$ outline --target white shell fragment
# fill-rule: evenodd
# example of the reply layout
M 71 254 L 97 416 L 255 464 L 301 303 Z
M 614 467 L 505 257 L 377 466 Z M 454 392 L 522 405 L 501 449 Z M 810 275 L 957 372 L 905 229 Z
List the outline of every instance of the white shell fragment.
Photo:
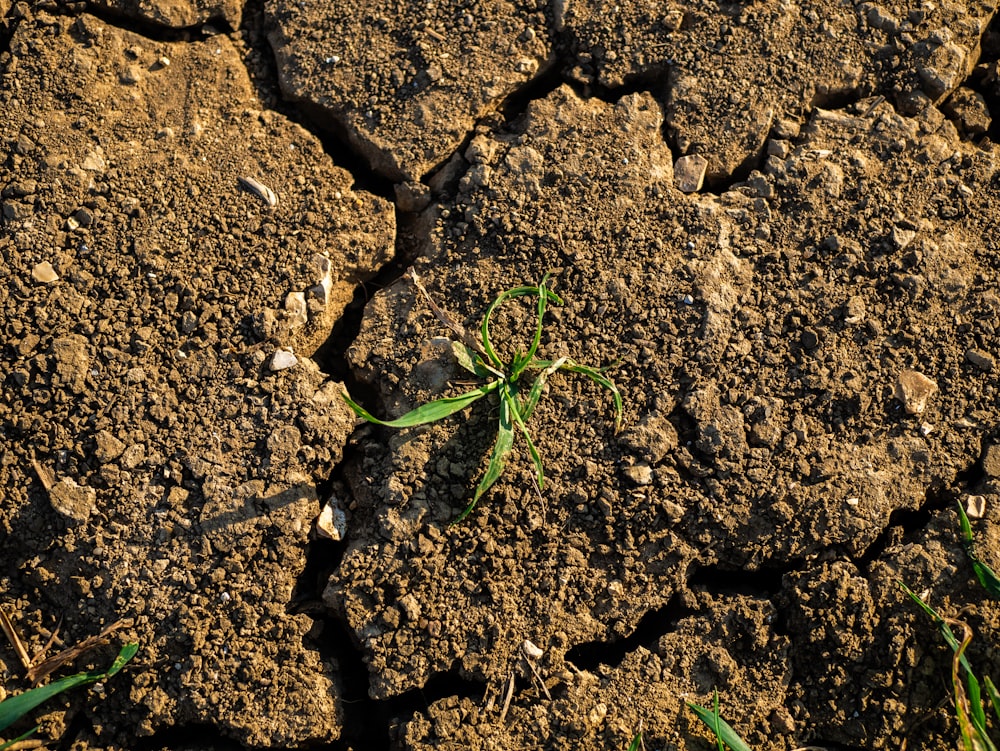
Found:
M 274 354 L 269 365 L 270 370 L 275 372 L 290 368 L 296 365 L 298 361 L 296 357 L 291 351 L 283 349 L 279 349 Z
M 986 497 L 982 495 L 969 495 L 967 498 L 967 502 L 966 511 L 969 518 L 978 519 L 982 518 L 985 513 Z
M 273 208 L 277 202 L 277 197 L 272 189 L 257 180 L 253 178 L 242 176 L 238 178 L 239 182 L 244 188 L 253 193 L 263 200 L 268 206 Z
M 346 515 L 337 498 L 331 497 L 324 506 L 316 521 L 316 531 L 319 536 L 336 541 L 341 541 L 345 539 L 347 528 L 347 520 Z
M 918 371 L 908 369 L 901 372 L 897 380 L 894 391 L 894 397 L 902 403 L 907 413 L 913 415 L 920 414 L 925 410 L 928 400 L 938 389 L 936 382 Z
M 49 261 L 44 261 L 35 265 L 32 271 L 32 278 L 37 282 L 44 284 L 48 284 L 56 281 L 60 278 Z
M 544 653 L 544 651 L 529 640 L 525 639 L 522 645 L 522 651 L 525 657 L 530 661 L 536 660 L 542 657 Z

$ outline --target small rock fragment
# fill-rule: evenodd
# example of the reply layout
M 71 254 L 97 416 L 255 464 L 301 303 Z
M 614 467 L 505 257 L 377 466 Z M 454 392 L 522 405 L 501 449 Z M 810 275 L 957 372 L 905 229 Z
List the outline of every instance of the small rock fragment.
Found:
M 522 651 L 524 655 L 528 660 L 533 661 L 543 657 L 544 651 L 529 640 L 525 639 L 522 645 Z
M 330 298 L 330 293 L 333 287 L 332 274 L 332 267 L 330 259 L 326 256 L 321 254 L 316 254 L 313 258 L 319 277 L 319 282 L 308 290 L 309 295 L 317 299 L 322 306 L 326 306 Z
M 304 292 L 291 292 L 286 297 L 284 304 L 285 309 L 289 314 L 291 318 L 291 328 L 296 329 L 305 325 L 308 321 L 308 309 Z
M 602 703 L 598 703 L 592 708 L 588 714 L 588 721 L 593 726 L 597 726 L 601 724 L 607 716 L 608 708 L 606 704 Z
M 347 529 L 346 513 L 341 507 L 339 499 L 331 497 L 324 506 L 316 522 L 316 531 L 321 536 L 336 541 L 342 541 L 345 537 Z
M 991 478 L 1000 478 L 1000 445 L 995 444 L 987 446 L 983 453 L 982 461 L 984 473 Z
M 900 373 L 894 391 L 894 397 L 903 403 L 907 413 L 913 415 L 920 414 L 925 410 L 929 397 L 939 389 L 936 382 L 918 371 L 907 369 Z
M 53 485 L 49 492 L 49 499 L 52 506 L 56 511 L 68 519 L 75 522 L 85 522 L 96 508 L 96 491 L 91 488 L 79 485 L 71 478 L 64 478 Z
M 32 277 L 37 283 L 48 284 L 56 281 L 60 278 L 49 261 L 44 261 L 35 265 L 32 271 Z
M 640 486 L 648 485 L 652 482 L 653 472 L 650 466 L 644 462 L 639 462 L 634 465 L 626 467 L 624 471 L 625 476 L 635 485 Z
M 703 187 L 704 179 L 708 165 L 708 160 L 698 154 L 692 154 L 678 159 L 674 166 L 674 182 L 678 190 L 685 193 L 691 193 L 699 191 Z
M 968 517 L 976 519 L 982 518 L 985 512 L 986 497 L 982 495 L 969 495 L 967 498 L 966 510 Z
M 994 356 L 984 351 L 975 348 L 967 350 L 965 357 L 970 363 L 984 371 L 988 372 L 992 371 L 994 364 Z
M 279 349 L 274 354 L 269 365 L 270 370 L 274 372 L 290 368 L 296 365 L 298 361 L 296 357 L 291 351 L 283 349 Z
M 421 183 L 413 181 L 406 182 L 395 184 L 395 193 L 397 206 L 401 211 L 408 212 L 418 212 L 429 206 L 431 199 L 431 195 L 429 187 Z
M 102 430 L 95 435 L 95 457 L 99 462 L 104 463 L 112 461 L 121 456 L 125 449 L 125 444 L 113 435 L 108 430 Z
M 982 94 L 961 85 L 944 103 L 942 107 L 945 113 L 955 120 L 961 129 L 970 136 L 977 136 L 987 132 L 992 122 L 989 108 L 985 99 Z
M 866 313 L 866 308 L 864 298 L 856 295 L 849 299 L 844 311 L 845 315 L 844 319 L 845 323 L 852 324 L 858 324 L 864 321 Z
M 141 71 L 137 65 L 130 65 L 121 71 L 119 78 L 120 82 L 125 85 L 133 85 L 139 82 L 141 78 Z
M 894 226 L 891 232 L 891 238 L 897 250 L 901 250 L 910 245 L 916 236 L 916 232 L 902 227 Z

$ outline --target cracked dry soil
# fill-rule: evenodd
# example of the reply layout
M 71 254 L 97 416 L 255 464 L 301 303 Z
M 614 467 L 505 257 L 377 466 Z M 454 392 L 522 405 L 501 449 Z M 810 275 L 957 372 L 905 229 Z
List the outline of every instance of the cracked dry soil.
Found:
M 1000 161 L 991 114 L 1000 106 L 1000 38 L 993 2 L 604 2 L 600 0 L 314 3 L 279 0 L 104 0 L 90 4 L 0 0 L 0 432 L 0 602 L 33 651 L 56 629 L 67 646 L 124 617 L 141 654 L 99 693 L 77 693 L 38 710 L 43 735 L 67 748 L 624 749 L 640 727 L 648 749 L 697 750 L 711 745 L 683 701 L 707 702 L 717 687 L 725 714 L 754 749 L 952 749 L 946 646 L 895 586 L 900 579 L 973 627 L 972 664 L 997 675 L 1000 610 L 979 591 L 958 540 L 954 503 L 982 495 L 986 514 L 974 522 L 984 557 L 996 566 L 1000 506 L 1000 295 Z M 554 375 L 532 422 L 549 484 L 537 495 L 523 450 L 469 520 L 453 527 L 488 453 L 496 406 L 483 400 L 459 418 L 405 432 L 358 425 L 339 397 L 345 387 L 384 417 L 466 387 L 439 339 L 448 334 L 402 272 L 412 264 L 437 302 L 472 329 L 498 292 L 549 273 L 567 305 L 548 311 L 541 354 L 609 364 L 625 399 L 625 426 L 616 434 L 606 393 L 589 382 Z M 494 337 L 512 347 L 531 324 L 529 307 L 512 304 L 496 319 Z M 894 394 L 909 369 L 936 382 L 922 412 Z M 314 523 L 324 504 L 344 515 L 343 540 L 318 539 Z M 6 692 L 24 689 L 20 662 L 4 645 L 0 670 Z M 693 163 L 700 189 L 681 191 Z

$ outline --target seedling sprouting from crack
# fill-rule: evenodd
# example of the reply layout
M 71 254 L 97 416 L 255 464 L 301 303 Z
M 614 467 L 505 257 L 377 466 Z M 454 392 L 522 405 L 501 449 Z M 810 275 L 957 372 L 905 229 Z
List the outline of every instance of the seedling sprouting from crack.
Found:
M 616 385 L 603 374 L 609 366 L 598 368 L 578 364 L 564 356 L 554 360 L 535 358 L 541 338 L 544 315 L 548 304 L 563 305 L 563 300 L 546 286 L 548 274 L 535 286 L 520 286 L 503 292 L 487 308 L 481 328 L 481 341 L 471 336 L 452 317 L 433 302 L 413 270 L 410 277 L 437 317 L 457 335 L 460 341 L 451 341 L 452 352 L 459 365 L 489 383 L 462 395 L 440 399 L 421 406 L 394 420 L 384 421 L 375 417 L 344 394 L 344 399 L 354 412 L 369 422 L 393 428 L 406 428 L 434 422 L 460 411 L 488 394 L 497 393 L 500 403 L 497 435 L 485 473 L 476 488 L 472 501 L 455 521 L 463 520 L 502 473 L 507 457 L 511 453 L 516 431 L 523 435 L 536 473 L 535 479 L 539 492 L 545 486 L 542 460 L 526 425 L 536 407 L 548 378 L 557 371 L 566 371 L 583 375 L 610 391 L 614 402 L 616 430 L 620 426 L 622 415 L 622 400 Z M 537 322 L 532 342 L 526 353 L 516 352 L 509 363 L 501 362 L 490 341 L 489 324 L 493 313 L 504 301 L 525 296 L 537 296 Z M 538 373 L 529 384 L 528 372 Z
M 973 635 L 971 627 L 963 621 L 943 616 L 926 602 L 924 598 L 911 590 L 900 581 L 899 586 L 925 613 L 933 619 L 953 653 L 951 677 L 953 693 L 953 703 L 961 741 L 959 748 L 963 751 L 997 751 L 999 744 L 994 740 L 996 727 L 1000 725 L 1000 693 L 989 676 L 985 674 L 980 681 L 965 653 Z M 1000 579 L 994 570 L 981 560 L 978 555 L 970 521 L 964 508 L 959 503 L 958 510 L 963 545 L 979 581 L 988 594 L 995 599 L 1000 599 Z M 993 711 L 992 717 L 986 713 L 986 696 Z M 953 629 L 959 629 L 963 635 L 960 640 Z M 993 736 L 988 725 L 993 725 Z

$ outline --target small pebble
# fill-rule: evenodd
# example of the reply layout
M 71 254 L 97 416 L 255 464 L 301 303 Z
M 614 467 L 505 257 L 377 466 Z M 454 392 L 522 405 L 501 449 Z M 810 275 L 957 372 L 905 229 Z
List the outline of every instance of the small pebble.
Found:
M 522 645 L 522 651 L 525 657 L 529 660 L 536 660 L 542 657 L 544 653 L 544 651 L 529 640 L 525 639 Z
M 649 485 L 652 481 L 653 477 L 653 471 L 649 464 L 644 462 L 640 462 L 627 467 L 622 471 L 625 475 L 634 485 L 641 486 Z
M 32 271 L 32 278 L 37 282 L 44 284 L 48 284 L 57 281 L 59 277 L 50 262 L 44 261 L 35 265 Z
M 988 372 L 992 371 L 994 364 L 994 359 L 992 355 L 982 350 L 976 349 L 968 349 L 965 356 L 970 363 L 984 371 Z
M 894 391 L 894 397 L 903 403 L 907 413 L 913 415 L 920 414 L 925 410 L 929 397 L 939 389 L 936 382 L 918 371 L 908 369 L 901 372 L 897 380 Z
M 290 368 L 296 365 L 298 361 L 296 357 L 292 352 L 282 349 L 278 349 L 272 357 L 269 367 L 271 371 L 275 372 Z
M 316 531 L 321 536 L 339 542 L 345 538 L 347 527 L 346 515 L 336 498 L 331 498 L 324 506 L 316 522 Z
M 679 158 L 674 164 L 674 182 L 677 189 L 685 193 L 693 193 L 699 191 L 703 187 L 704 179 L 707 170 L 708 162 L 705 158 L 698 154 L 694 154 Z
M 967 498 L 966 510 L 968 517 L 976 519 L 982 518 L 985 512 L 986 497 L 982 495 L 969 495 Z

